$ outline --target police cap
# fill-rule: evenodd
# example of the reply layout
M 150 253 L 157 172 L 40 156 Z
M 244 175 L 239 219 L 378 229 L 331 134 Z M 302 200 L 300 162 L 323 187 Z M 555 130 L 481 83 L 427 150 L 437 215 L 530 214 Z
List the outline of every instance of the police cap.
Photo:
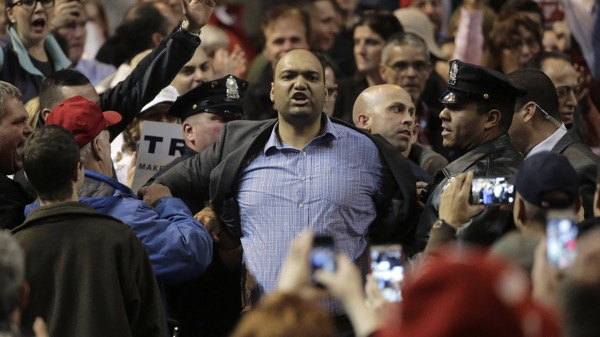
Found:
M 439 100 L 445 104 L 462 104 L 466 103 L 491 100 L 496 101 L 504 99 L 512 99 L 526 94 L 526 89 L 513 82 L 504 75 L 496 71 L 490 69 L 456 60 L 450 61 L 449 76 L 447 90 Z
M 248 82 L 232 75 L 228 75 L 219 79 L 202 83 L 177 99 L 167 112 L 171 115 L 182 119 L 182 121 L 191 116 L 196 114 L 205 112 L 233 118 L 240 118 L 244 113 L 242 105 L 242 98 L 248 86 Z

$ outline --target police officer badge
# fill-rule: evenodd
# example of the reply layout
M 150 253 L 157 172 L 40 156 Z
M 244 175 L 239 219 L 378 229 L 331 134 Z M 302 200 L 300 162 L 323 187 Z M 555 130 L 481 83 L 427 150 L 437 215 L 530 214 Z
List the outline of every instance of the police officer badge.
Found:
M 239 89 L 236 81 L 234 77 L 233 76 L 229 76 L 226 81 L 226 92 L 227 98 L 232 99 L 238 99 L 240 98 L 239 93 Z
M 449 78 L 448 82 L 450 85 L 454 85 L 456 84 L 458 69 L 458 65 L 456 61 L 454 61 L 451 66 L 449 73 Z
M 442 189 L 442 194 L 453 181 L 454 183 L 455 177 L 450 177 L 447 181 L 443 186 Z

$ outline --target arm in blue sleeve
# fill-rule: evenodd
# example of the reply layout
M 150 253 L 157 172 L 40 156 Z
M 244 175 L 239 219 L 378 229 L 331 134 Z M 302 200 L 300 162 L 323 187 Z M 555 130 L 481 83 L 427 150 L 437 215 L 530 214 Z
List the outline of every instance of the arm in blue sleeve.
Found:
M 213 245 L 212 238 L 204 226 L 194 219 L 188 207 L 179 199 L 172 197 L 162 197 L 154 209 L 146 204 L 140 203 L 131 222 L 130 226 L 147 249 L 153 269 L 158 280 L 166 284 L 177 284 L 198 277 L 205 271 L 212 259 Z

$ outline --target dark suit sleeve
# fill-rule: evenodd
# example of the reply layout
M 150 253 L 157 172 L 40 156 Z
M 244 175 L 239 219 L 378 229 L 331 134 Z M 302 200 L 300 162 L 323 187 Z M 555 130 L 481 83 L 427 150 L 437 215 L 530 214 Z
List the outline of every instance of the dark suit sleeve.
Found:
M 561 154 L 567 158 L 577 173 L 579 184 L 579 193 L 583 201 L 584 215 L 586 219 L 593 218 L 593 201 L 596 188 L 596 182 L 598 166 L 600 163 L 600 158 L 591 151 L 588 146 L 578 141 L 576 141 L 569 144 Z
M 591 163 L 582 167 L 577 171 L 579 178 L 579 193 L 582 198 L 582 205 L 584 209 L 584 215 L 586 219 L 594 218 L 593 209 L 593 205 L 594 197 L 596 189 L 596 178 L 598 166 L 596 163 Z
M 0 229 L 11 229 L 23 223 L 24 219 L 24 209 L 27 204 L 33 202 L 33 198 L 28 196 L 19 184 L 3 175 L 0 178 Z
M 4 195 L 0 195 L 0 229 L 11 229 L 24 222 L 24 212 L 25 204 L 17 204 L 11 199 L 7 199 Z
M 373 244 L 402 243 L 404 249 L 411 254 L 414 252 L 416 243 L 416 179 L 412 172 L 409 161 L 398 152 L 386 141 L 378 135 L 370 137 L 377 145 L 391 173 L 387 179 L 386 185 L 386 189 L 391 189 L 392 187 L 396 190 L 382 202 L 378 204 L 377 211 L 378 215 L 376 220 L 370 228 L 370 239 Z
M 129 76 L 114 88 L 102 94 L 100 102 L 100 106 L 103 111 L 112 110 L 119 112 L 123 118 L 121 122 L 108 128 L 111 141 L 119 135 L 131 122 L 144 106 L 149 102 L 165 87 L 170 84 L 179 71 L 192 57 L 201 40 L 177 29 L 166 38 L 148 55 L 140 62 Z
M 204 207 L 204 203 L 209 200 L 210 196 L 209 190 L 210 182 L 210 173 L 219 163 L 221 159 L 224 144 L 228 129 L 226 124 L 221 133 L 219 140 L 212 146 L 200 153 L 175 165 L 156 178 L 154 182 L 169 187 L 173 196 L 180 198 L 189 206 L 193 214 L 199 211 Z

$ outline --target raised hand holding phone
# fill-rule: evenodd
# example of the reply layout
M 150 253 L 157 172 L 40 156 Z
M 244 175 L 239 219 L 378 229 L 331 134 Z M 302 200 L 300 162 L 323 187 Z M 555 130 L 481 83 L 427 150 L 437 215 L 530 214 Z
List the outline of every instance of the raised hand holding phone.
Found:
M 479 205 L 474 205 L 470 204 L 471 191 L 471 187 L 473 179 L 473 173 L 471 170 L 470 172 L 459 174 L 446 188 L 441 195 L 439 213 L 438 211 L 438 218 L 443 220 L 457 230 L 462 224 L 467 223 L 470 219 L 472 217 L 483 210 L 485 206 Z

